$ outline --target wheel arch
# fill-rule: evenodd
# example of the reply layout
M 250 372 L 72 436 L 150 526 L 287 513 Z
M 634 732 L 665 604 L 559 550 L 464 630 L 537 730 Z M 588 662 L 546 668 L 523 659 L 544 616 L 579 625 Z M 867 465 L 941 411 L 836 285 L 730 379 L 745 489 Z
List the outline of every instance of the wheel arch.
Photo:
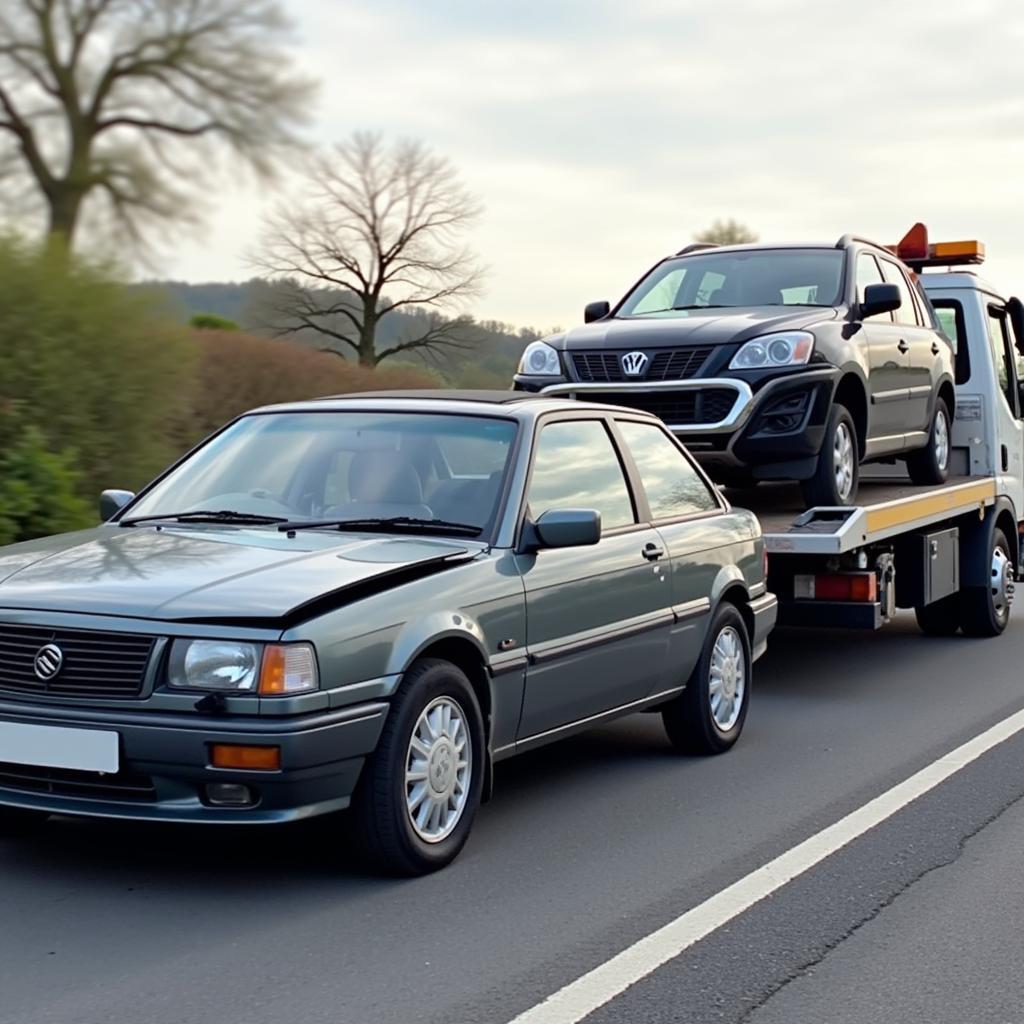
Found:
M 868 431 L 868 405 L 867 392 L 864 382 L 858 374 L 848 370 L 840 379 L 833 394 L 833 403 L 843 405 L 849 412 L 854 422 L 860 455 L 863 459 Z
M 956 404 L 955 389 L 952 380 L 947 377 L 940 384 L 938 391 L 938 397 L 945 401 L 948 412 L 951 420 L 955 419 Z M 953 425 L 950 421 L 949 426 L 951 430 Z
M 721 570 L 712 590 L 712 612 L 715 613 L 724 604 L 732 604 L 740 613 L 746 625 L 751 644 L 754 639 L 754 617 L 750 607 L 750 596 L 747 584 L 739 568 L 735 566 L 728 566 Z
M 982 522 L 968 520 L 961 537 L 960 554 L 961 586 L 988 586 L 990 567 L 989 551 L 993 529 L 999 528 L 1004 532 L 1010 547 L 1011 560 L 1016 571 L 1019 564 L 1019 540 L 1016 513 L 1009 498 L 999 497 Z

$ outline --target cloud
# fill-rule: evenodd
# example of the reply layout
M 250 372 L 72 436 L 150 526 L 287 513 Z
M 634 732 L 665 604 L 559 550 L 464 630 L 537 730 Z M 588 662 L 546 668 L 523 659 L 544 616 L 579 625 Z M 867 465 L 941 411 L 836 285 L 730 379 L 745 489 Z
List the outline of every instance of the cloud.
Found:
M 586 300 L 617 297 L 652 261 L 682 245 L 717 216 L 734 216 L 751 224 L 766 239 L 828 239 L 850 230 L 891 241 L 916 219 L 927 220 L 935 237 L 983 237 L 990 247 L 992 274 L 1009 289 L 1024 288 L 1024 254 L 1014 228 L 1024 201 L 1021 44 L 1024 39 L 1024 9 L 1006 0 L 957 4 L 918 0 L 839 3 L 832 0 L 634 0 L 629 4 L 572 0 L 495 5 L 461 0 L 430 4 L 401 0 L 288 0 L 304 36 L 301 63 L 324 81 L 315 137 L 327 143 L 362 127 L 421 138 L 452 159 L 487 209 L 474 243 L 492 269 L 480 314 L 541 327 L 576 322 Z M 167 270 L 191 278 L 246 276 L 241 254 L 254 235 L 267 197 L 245 190 L 224 197 L 219 216 L 202 243 L 177 251 Z

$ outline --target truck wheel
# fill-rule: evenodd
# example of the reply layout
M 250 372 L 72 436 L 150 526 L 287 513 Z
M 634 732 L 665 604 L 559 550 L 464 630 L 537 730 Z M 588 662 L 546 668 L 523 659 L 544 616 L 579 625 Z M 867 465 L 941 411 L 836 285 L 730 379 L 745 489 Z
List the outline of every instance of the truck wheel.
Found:
M 944 399 L 937 400 L 927 444 L 924 448 L 911 452 L 905 459 L 909 476 L 914 483 L 922 485 L 939 484 L 947 481 L 951 446 L 950 414 Z
M 935 636 L 952 636 L 960 629 L 961 619 L 960 594 L 954 594 L 928 605 L 915 607 L 916 620 L 920 628 L 926 635 Z
M 1008 622 L 1014 590 L 1014 577 L 1010 546 L 1003 531 L 997 528 L 993 530 L 990 548 L 990 585 L 983 587 L 967 587 L 962 590 L 960 606 L 962 629 L 966 635 L 977 637 L 992 637 L 1002 633 Z
M 859 456 L 857 436 L 852 417 L 846 408 L 839 403 L 832 406 L 826 426 L 825 436 L 814 474 L 811 478 L 802 482 L 803 496 L 808 507 L 821 506 L 842 506 L 850 504 L 856 496 L 859 478 Z
M 467 839 L 481 799 L 486 747 L 483 721 L 477 699 L 465 674 L 449 661 L 426 658 L 415 663 L 405 675 L 386 720 L 377 748 L 366 764 L 354 800 L 355 822 L 360 840 L 372 866 L 388 874 L 419 875 L 443 868 L 457 856 Z
M 750 698 L 752 662 L 747 628 L 738 610 L 732 604 L 723 604 L 716 613 L 708 632 L 700 659 L 682 693 L 662 709 L 665 729 L 674 748 L 683 754 L 710 755 L 723 753 L 734 745 L 743 729 Z
M 29 833 L 40 827 L 49 817 L 49 813 L 12 807 L 0 807 L 0 838 L 21 836 Z

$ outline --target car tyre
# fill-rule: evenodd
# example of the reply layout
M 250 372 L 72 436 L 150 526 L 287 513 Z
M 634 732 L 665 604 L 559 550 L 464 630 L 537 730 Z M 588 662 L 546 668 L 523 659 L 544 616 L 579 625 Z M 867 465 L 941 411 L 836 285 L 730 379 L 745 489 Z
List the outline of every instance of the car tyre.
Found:
M 459 854 L 467 839 L 481 800 L 486 752 L 484 724 L 477 698 L 466 675 L 455 665 L 443 659 L 424 658 L 411 665 L 395 696 L 376 749 L 365 765 L 353 802 L 356 832 L 370 867 L 383 873 L 409 876 L 425 874 L 447 866 Z
M 1014 589 L 1014 577 L 1010 545 L 1004 532 L 997 527 L 993 532 L 989 548 L 989 559 L 990 585 L 981 587 L 965 587 L 960 594 L 960 621 L 964 634 L 974 637 L 993 637 L 1003 633 L 1008 622 Z
M 10 807 L 0 807 L 0 838 L 21 836 L 32 832 L 39 828 L 50 816 L 47 812 Z
M 824 439 L 813 476 L 802 482 L 803 496 L 808 507 L 821 506 L 843 506 L 851 504 L 855 499 L 858 487 L 860 454 L 856 430 L 850 412 L 840 404 L 835 404 L 830 411 L 826 426 Z
M 692 755 L 714 755 L 724 753 L 734 745 L 742 732 L 750 700 L 752 664 L 749 636 L 743 617 L 734 605 L 726 603 L 719 607 L 708 631 L 700 658 L 683 692 L 662 709 L 663 722 L 672 745 L 680 753 Z M 724 706 L 731 701 L 733 706 Z
M 950 412 L 944 399 L 938 398 L 936 403 L 927 443 L 924 448 L 911 452 L 906 458 L 907 471 L 914 484 L 924 485 L 941 484 L 948 478 L 951 447 L 951 425 Z
M 930 604 L 916 607 L 915 614 L 918 625 L 922 632 L 930 636 L 951 636 L 958 632 L 961 624 L 961 617 L 960 594 L 954 594 Z

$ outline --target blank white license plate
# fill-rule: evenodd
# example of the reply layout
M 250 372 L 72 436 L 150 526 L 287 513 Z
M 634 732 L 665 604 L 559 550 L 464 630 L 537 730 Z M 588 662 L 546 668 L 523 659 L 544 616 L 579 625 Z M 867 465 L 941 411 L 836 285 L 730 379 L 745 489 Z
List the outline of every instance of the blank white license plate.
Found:
M 119 736 L 117 732 L 0 722 L 0 762 L 44 767 L 116 774 L 119 768 Z

